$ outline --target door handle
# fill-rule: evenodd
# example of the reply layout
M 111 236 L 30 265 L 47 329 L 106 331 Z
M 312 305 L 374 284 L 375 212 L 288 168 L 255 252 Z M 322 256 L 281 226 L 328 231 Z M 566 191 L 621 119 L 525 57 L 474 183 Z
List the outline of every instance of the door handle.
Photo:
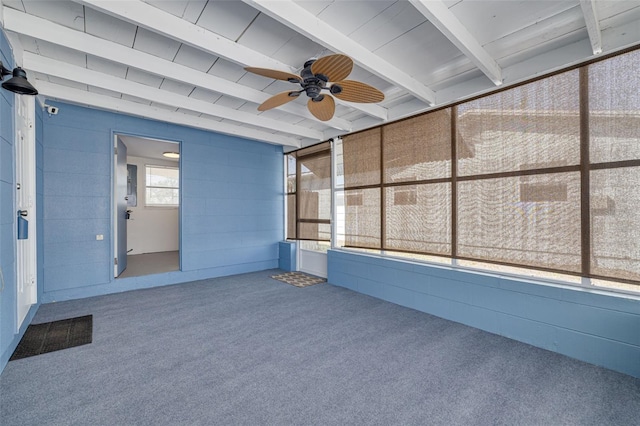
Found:
M 130 197 L 126 196 L 123 198 L 128 201 L 130 199 L 128 198 Z
M 18 210 L 18 215 L 23 217 L 27 217 L 28 215 L 28 211 L 26 210 Z

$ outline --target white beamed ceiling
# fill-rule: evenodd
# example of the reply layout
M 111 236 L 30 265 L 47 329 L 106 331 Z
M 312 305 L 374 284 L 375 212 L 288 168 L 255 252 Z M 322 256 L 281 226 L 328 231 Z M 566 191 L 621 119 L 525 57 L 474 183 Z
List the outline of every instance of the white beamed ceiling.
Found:
M 189 1 L 139 0 L 111 1 L 89 0 L 60 1 L 2 0 L 2 25 L 9 36 L 17 63 L 23 66 L 45 100 L 59 100 L 253 139 L 283 146 L 286 151 L 418 113 L 506 86 L 605 54 L 640 44 L 640 0 L 529 0 L 525 1 L 477 0 L 349 0 L 298 1 L 276 0 L 193 0 Z M 268 79 L 244 71 L 245 66 L 267 67 L 297 73 L 306 60 L 335 53 L 349 54 L 356 64 L 350 78 L 371 84 L 385 93 L 386 99 L 378 105 L 337 102 L 335 118 L 327 122 L 318 121 L 307 110 L 305 96 L 273 110 L 260 113 L 256 107 L 271 95 L 297 87 L 290 83 Z

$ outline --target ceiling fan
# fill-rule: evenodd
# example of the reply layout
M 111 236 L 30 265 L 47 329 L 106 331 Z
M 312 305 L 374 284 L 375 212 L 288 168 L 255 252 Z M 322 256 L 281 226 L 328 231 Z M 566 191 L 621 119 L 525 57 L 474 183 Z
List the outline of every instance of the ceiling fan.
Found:
M 376 103 L 384 100 L 384 94 L 377 89 L 365 83 L 352 80 L 345 80 L 351 72 L 353 67 L 353 61 L 350 57 L 340 54 L 335 54 L 317 59 L 312 59 L 306 62 L 299 76 L 291 73 L 270 69 L 251 67 L 246 67 L 245 70 L 265 77 L 286 81 L 300 85 L 302 90 L 285 91 L 270 97 L 258 107 L 258 111 L 265 111 L 277 107 L 294 100 L 304 91 L 309 98 L 307 105 L 309 111 L 318 119 L 322 121 L 330 120 L 333 116 L 335 111 L 335 101 L 331 95 L 348 102 L 365 103 Z M 330 93 L 322 93 L 323 89 Z

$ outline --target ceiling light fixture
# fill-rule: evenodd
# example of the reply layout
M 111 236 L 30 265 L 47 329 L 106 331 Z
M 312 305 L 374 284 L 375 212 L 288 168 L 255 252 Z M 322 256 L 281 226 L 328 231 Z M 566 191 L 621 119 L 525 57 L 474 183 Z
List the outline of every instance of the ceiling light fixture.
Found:
M 163 156 L 168 158 L 177 159 L 181 156 L 180 155 L 178 152 L 163 152 Z
M 28 95 L 37 95 L 38 93 L 37 89 L 27 81 L 26 72 L 20 67 L 15 67 L 12 72 L 8 69 L 0 62 L 0 80 L 3 80 L 4 77 L 8 75 L 13 75 L 13 77 L 2 83 L 2 87 L 14 93 Z

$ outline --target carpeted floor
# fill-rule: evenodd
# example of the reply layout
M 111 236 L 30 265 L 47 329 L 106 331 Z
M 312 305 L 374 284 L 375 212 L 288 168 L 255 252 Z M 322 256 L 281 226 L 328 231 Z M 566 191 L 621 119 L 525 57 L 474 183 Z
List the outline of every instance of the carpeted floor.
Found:
M 514 425 L 637 425 L 640 418 L 640 380 L 577 361 L 563 356 L 330 285 L 313 285 L 304 291 L 269 277 L 282 271 L 274 270 L 41 306 L 34 322 L 93 314 L 93 344 L 10 362 L 0 377 L 0 425 L 263 425 L 345 424 Z

